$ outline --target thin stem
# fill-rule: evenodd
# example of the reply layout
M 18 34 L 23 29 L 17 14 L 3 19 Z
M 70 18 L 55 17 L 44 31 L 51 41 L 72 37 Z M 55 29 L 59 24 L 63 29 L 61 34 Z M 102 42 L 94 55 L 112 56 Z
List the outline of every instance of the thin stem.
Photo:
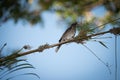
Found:
M 7 44 L 8 43 L 5 43 L 0 50 L 0 58 L 2 56 L 2 52 L 4 48 Z
M 120 18 L 118 18 L 113 20 L 112 20 L 103 24 L 96 27 L 93 29 L 96 29 L 100 27 L 108 24 L 116 21 L 120 19 Z
M 111 38 L 113 37 L 101 37 L 97 38 L 99 37 L 95 37 L 91 39 L 102 39 Z
M 108 68 L 110 75 L 111 73 L 110 66 L 106 63 L 100 58 L 89 48 L 85 45 L 81 44 L 90 51 L 96 58 Z
M 117 36 L 115 34 L 115 80 L 117 80 L 117 75 L 118 67 L 117 62 L 118 64 L 117 59 Z

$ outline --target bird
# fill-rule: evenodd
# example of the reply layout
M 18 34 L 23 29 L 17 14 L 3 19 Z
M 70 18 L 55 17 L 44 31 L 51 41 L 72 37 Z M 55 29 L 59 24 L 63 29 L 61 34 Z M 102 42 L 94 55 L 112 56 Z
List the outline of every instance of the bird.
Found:
M 75 23 L 72 23 L 70 27 L 65 31 L 59 41 L 59 43 L 67 40 L 70 39 L 74 38 L 76 31 L 77 22 L 73 22 Z M 60 44 L 56 49 L 55 51 L 58 52 L 58 51 L 61 46 Z

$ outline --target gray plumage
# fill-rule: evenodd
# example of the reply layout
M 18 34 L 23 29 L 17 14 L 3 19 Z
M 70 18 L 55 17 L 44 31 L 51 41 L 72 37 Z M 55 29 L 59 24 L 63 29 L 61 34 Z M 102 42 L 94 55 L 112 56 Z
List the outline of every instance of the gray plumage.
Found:
M 59 41 L 60 42 L 66 41 L 66 40 L 74 38 L 76 32 L 76 28 L 77 22 L 76 22 L 72 24 L 71 25 L 63 34 Z M 59 48 L 62 46 L 60 45 L 56 48 L 56 52 L 58 52 Z

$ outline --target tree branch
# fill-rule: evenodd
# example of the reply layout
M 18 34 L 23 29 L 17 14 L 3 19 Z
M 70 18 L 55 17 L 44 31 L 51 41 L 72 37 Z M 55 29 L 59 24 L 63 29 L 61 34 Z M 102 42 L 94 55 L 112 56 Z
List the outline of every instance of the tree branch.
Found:
M 96 36 L 101 35 L 108 33 L 111 33 L 115 35 L 119 35 L 120 33 L 120 28 L 114 28 L 112 29 L 111 29 L 107 31 L 99 33 L 93 34 L 86 36 L 79 37 L 79 36 L 76 37 L 72 39 L 68 40 L 58 43 L 50 45 L 48 44 L 43 45 L 36 49 L 25 52 L 23 52 L 16 54 L 12 54 L 3 58 L 0 58 L 0 65 L 4 64 L 4 61 L 8 61 L 16 58 L 30 54 L 37 52 L 41 52 L 45 50 L 46 49 L 52 48 L 60 45 L 72 42 L 74 42 L 78 43 L 79 42 L 77 41 L 82 42 L 86 40 L 91 39 L 91 38 Z

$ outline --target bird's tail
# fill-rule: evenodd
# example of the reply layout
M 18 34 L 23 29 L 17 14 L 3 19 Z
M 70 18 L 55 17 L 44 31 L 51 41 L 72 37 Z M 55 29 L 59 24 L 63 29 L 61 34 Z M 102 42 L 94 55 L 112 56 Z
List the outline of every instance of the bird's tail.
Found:
M 55 52 L 56 50 L 56 54 L 61 46 L 60 44 L 56 49 Z

